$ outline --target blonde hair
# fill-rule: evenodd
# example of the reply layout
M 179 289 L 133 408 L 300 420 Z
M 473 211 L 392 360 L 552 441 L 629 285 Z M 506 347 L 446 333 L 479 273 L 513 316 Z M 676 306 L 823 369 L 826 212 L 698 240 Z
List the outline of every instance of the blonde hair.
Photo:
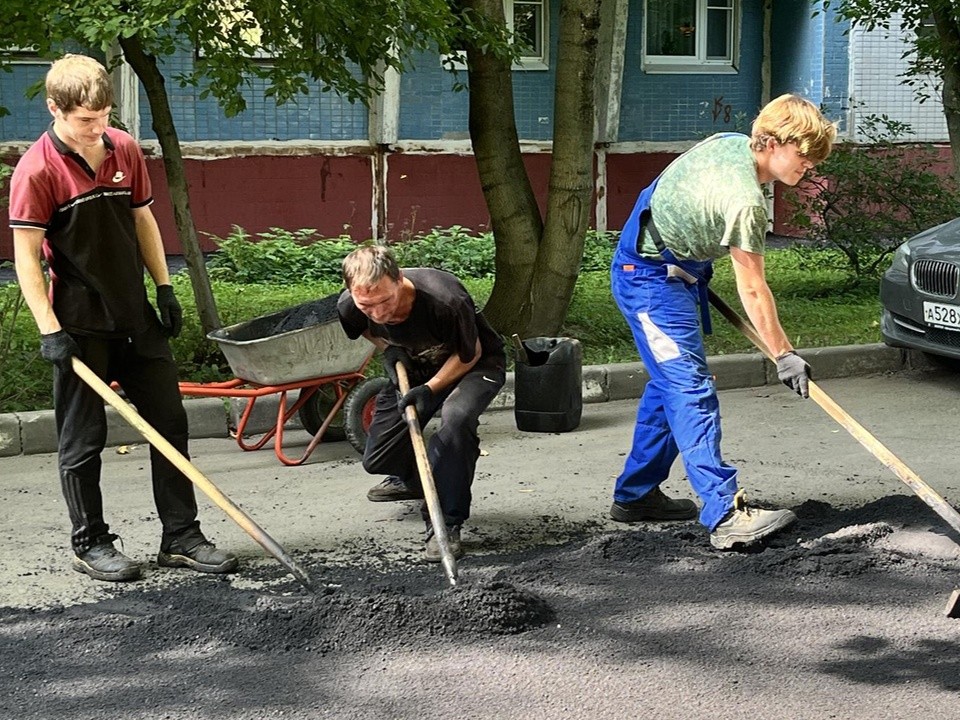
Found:
M 385 246 L 367 246 L 356 249 L 346 256 L 342 263 L 342 275 L 345 285 L 349 289 L 355 285 L 359 287 L 370 287 L 377 284 L 383 277 L 388 277 L 395 281 L 400 280 L 401 272 L 399 266 L 390 251 Z
M 99 111 L 113 105 L 114 97 L 112 82 L 104 66 L 93 58 L 76 54 L 66 54 L 60 59 L 54 62 L 47 74 L 45 84 L 47 97 L 53 101 L 57 108 L 66 114 L 81 106 L 90 110 Z
M 825 118 L 817 107 L 811 101 L 794 94 L 784 94 L 769 102 L 761 111 L 752 124 L 751 147 L 757 151 L 762 150 L 771 138 L 781 145 L 796 143 L 800 154 L 816 164 L 826 159 L 830 154 L 837 132 L 836 125 Z

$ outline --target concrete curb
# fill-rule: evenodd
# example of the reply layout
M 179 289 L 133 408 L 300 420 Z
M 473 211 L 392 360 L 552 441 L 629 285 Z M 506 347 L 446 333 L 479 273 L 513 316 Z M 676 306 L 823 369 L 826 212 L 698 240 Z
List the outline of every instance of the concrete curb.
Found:
M 921 354 L 876 344 L 806 349 L 798 351 L 813 365 L 818 380 L 866 375 L 921 368 L 929 365 Z M 55 452 L 57 448 L 55 419 L 52 409 L 18 413 L 0 414 L 0 457 Z M 648 376 L 641 362 L 582 367 L 583 403 L 592 403 L 639 398 Z M 707 362 L 715 375 L 718 389 L 722 390 L 778 384 L 775 368 L 758 353 L 711 356 Z M 243 409 L 243 400 L 217 398 L 184 398 L 192 438 L 228 437 Z M 247 427 L 250 433 L 262 433 L 275 424 L 279 399 L 276 395 L 259 398 Z M 144 440 L 108 406 L 108 446 L 138 443 Z M 514 373 L 508 373 L 506 385 L 490 406 L 496 409 L 512 409 L 514 402 Z M 299 424 L 293 419 L 290 426 Z

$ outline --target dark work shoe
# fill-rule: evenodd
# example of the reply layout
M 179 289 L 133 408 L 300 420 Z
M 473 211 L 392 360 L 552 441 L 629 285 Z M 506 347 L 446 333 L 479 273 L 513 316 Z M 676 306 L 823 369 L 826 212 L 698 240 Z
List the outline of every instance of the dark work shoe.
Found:
M 698 506 L 693 501 L 686 499 L 672 499 L 665 495 L 659 488 L 655 487 L 640 499 L 629 503 L 613 502 L 610 511 L 610 517 L 615 521 L 627 523 L 645 521 L 659 521 L 686 520 L 695 518 L 698 513 Z
M 425 544 L 424 557 L 427 562 L 438 563 L 442 561 L 442 557 L 438 540 L 436 535 L 431 531 Z M 459 526 L 447 526 L 447 538 L 450 549 L 454 559 L 460 559 L 463 555 Z
M 76 555 L 73 559 L 72 564 L 73 569 L 98 580 L 115 582 L 139 579 L 142 573 L 142 568 L 139 564 L 116 549 L 112 542 L 103 542 L 94 546 L 87 551 Z
M 367 494 L 368 500 L 372 502 L 389 502 L 422 499 L 425 497 L 421 488 L 412 486 L 397 476 L 389 476 L 381 482 L 370 489 Z
M 234 572 L 238 567 L 239 563 L 237 557 L 228 551 L 219 549 L 211 542 L 205 540 L 186 551 L 174 544 L 166 551 L 161 550 L 158 554 L 157 559 L 158 565 L 165 567 L 186 567 L 199 572 L 220 574 Z
M 711 533 L 710 540 L 713 547 L 720 549 L 730 549 L 736 546 L 750 546 L 789 526 L 798 519 L 791 510 L 767 510 L 747 506 L 744 493 L 741 489 L 734 497 L 734 506 L 725 518 Z

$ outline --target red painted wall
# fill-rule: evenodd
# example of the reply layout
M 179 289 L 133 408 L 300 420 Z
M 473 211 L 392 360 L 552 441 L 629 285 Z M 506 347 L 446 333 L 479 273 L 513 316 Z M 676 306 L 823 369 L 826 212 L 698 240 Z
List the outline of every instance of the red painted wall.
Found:
M 260 156 L 203 160 L 187 159 L 185 165 L 195 221 L 204 251 L 215 250 L 215 245 L 203 232 L 223 236 L 236 224 L 252 234 L 277 226 L 286 229 L 315 228 L 322 236 L 335 237 L 345 233 L 360 241 L 371 238 L 372 188 L 371 156 Z M 387 157 L 387 238 L 395 240 L 436 227 L 464 226 L 476 231 L 488 231 L 490 222 L 472 155 L 416 154 L 400 152 Z M 615 231 L 622 227 L 639 193 L 675 156 L 669 153 L 629 154 L 607 154 L 607 226 Z M 148 167 L 154 186 L 154 208 L 168 253 L 180 253 L 161 159 L 149 158 Z M 541 211 L 545 208 L 550 168 L 550 154 L 538 153 L 523 156 Z M 783 187 L 776 186 L 774 231 L 780 234 L 797 234 L 783 222 L 788 214 L 783 198 Z M 5 209 L 0 209 L 0 260 L 13 258 L 12 238 Z M 949 147 L 942 147 L 943 172 L 949 172 Z M 595 213 L 591 213 L 591 226 L 595 226 Z
M 651 183 L 677 155 L 667 153 L 652 153 L 648 154 L 608 154 L 606 159 L 607 167 L 607 225 L 609 230 L 620 230 L 631 212 L 640 192 Z
M 397 153 L 389 156 L 387 188 L 387 237 L 392 240 L 402 239 L 437 227 L 463 226 L 478 232 L 490 230 L 490 218 L 484 200 L 474 157 L 470 155 L 418 154 Z M 523 159 L 541 210 L 545 208 L 550 167 L 550 154 L 527 154 Z
M 273 227 L 288 229 L 313 228 L 325 236 L 335 237 L 347 231 L 359 240 L 371 237 L 370 225 L 372 185 L 370 157 L 364 156 L 250 156 L 210 160 L 185 160 L 185 170 L 190 190 L 191 208 L 204 252 L 214 250 L 215 245 L 204 232 L 224 237 L 234 225 L 239 225 L 252 234 Z M 154 202 L 152 208 L 157 218 L 167 253 L 181 254 L 161 158 L 149 158 L 147 164 L 153 187 Z M 0 259 L 13 259 L 12 234 L 8 226 L 8 215 L 4 207 L 0 212 Z
M 252 234 L 276 227 L 287 229 L 314 228 L 322 235 L 332 237 L 348 232 L 357 237 L 370 237 L 370 227 L 372 182 L 369 156 L 251 156 L 211 160 L 187 160 L 185 164 L 190 191 L 191 208 L 198 232 L 223 236 L 236 224 Z M 161 161 L 150 161 L 148 165 L 154 188 L 154 211 L 158 219 L 168 253 L 181 253 Z M 201 246 L 204 251 L 215 250 L 215 244 L 206 236 L 201 234 Z

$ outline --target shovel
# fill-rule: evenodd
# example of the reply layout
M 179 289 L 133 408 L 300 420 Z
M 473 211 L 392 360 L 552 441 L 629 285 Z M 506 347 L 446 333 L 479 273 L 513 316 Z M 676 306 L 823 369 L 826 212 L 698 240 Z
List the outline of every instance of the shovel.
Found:
M 77 357 L 71 359 L 73 371 L 110 405 L 152 445 L 258 543 L 288 569 L 300 584 L 311 593 L 316 593 L 311 581 L 304 570 L 298 567 L 281 546 L 238 506 L 208 479 L 180 452 Z
M 456 561 L 450 548 L 445 523 L 436 488 L 416 410 L 413 406 L 406 406 L 404 413 L 410 434 L 433 531 L 437 539 L 442 563 L 447 579 L 452 587 L 456 586 L 458 573 Z M 401 394 L 409 393 L 409 381 L 406 369 L 402 362 L 396 362 L 396 370 Z
M 932 509 L 956 531 L 960 534 L 960 514 L 941 496 L 912 470 L 844 410 L 817 385 L 811 380 L 809 384 L 809 397 L 842 426 L 872 454 L 908 486 L 913 490 L 916 495 Z M 754 328 L 731 308 L 712 290 L 708 290 L 710 302 L 726 319 L 746 336 L 772 363 L 776 361 Z

